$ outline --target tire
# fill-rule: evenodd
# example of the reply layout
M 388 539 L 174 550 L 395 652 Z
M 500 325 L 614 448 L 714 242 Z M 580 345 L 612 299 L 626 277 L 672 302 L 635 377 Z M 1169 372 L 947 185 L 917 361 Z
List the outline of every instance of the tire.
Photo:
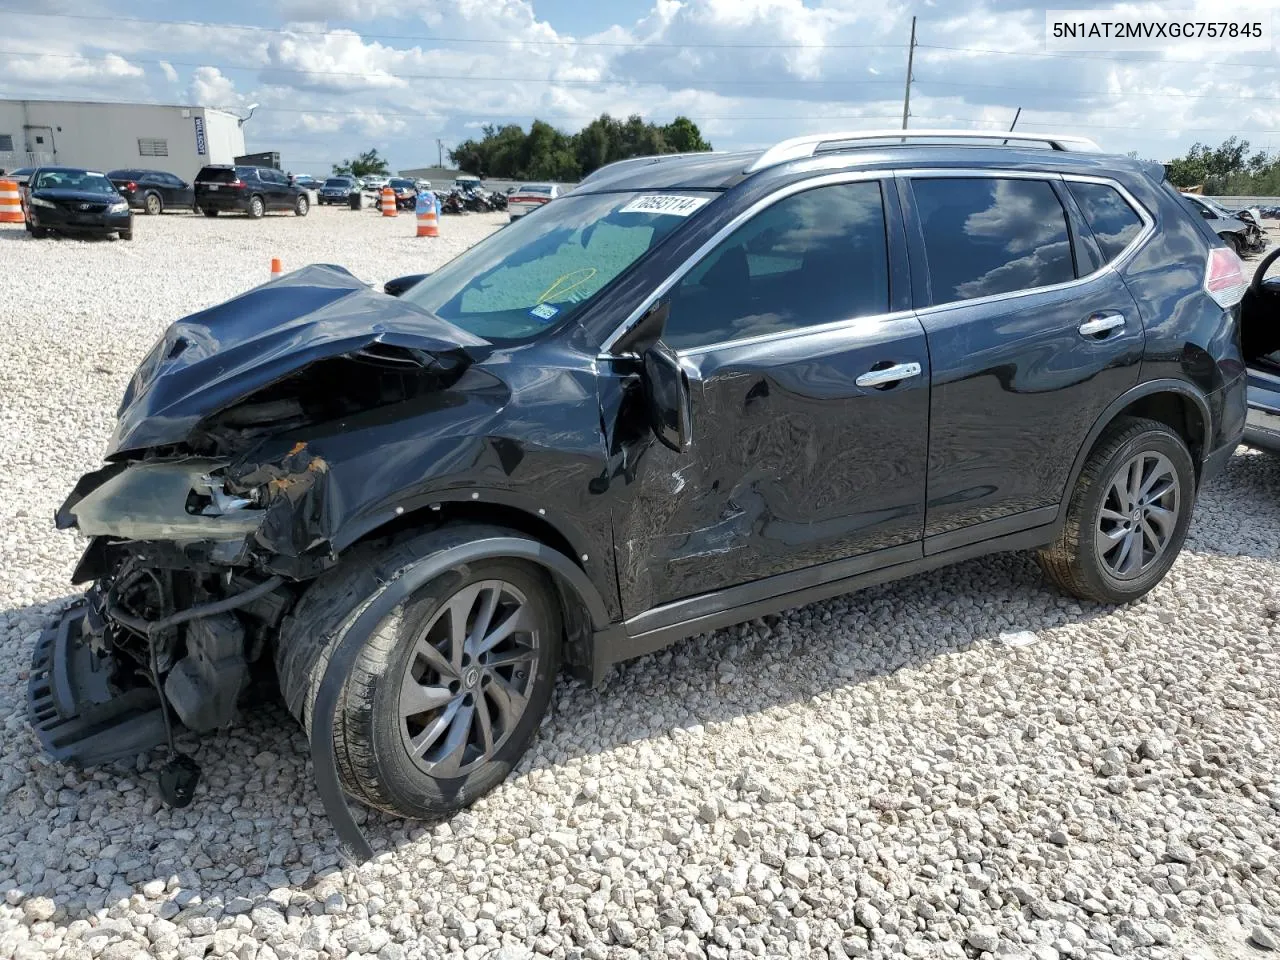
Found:
M 369 805 L 403 818 L 428 819 L 458 811 L 501 783 L 527 749 L 550 702 L 559 665 L 562 628 L 561 613 L 553 583 L 539 567 L 522 560 L 500 558 L 481 561 L 446 572 L 420 588 L 367 639 L 343 688 L 334 722 L 335 754 L 345 792 Z M 471 524 L 461 524 L 362 546 L 312 583 L 283 624 L 276 645 L 275 660 L 281 691 L 290 710 L 310 736 L 315 698 L 332 652 L 366 601 L 399 573 L 440 550 L 484 536 L 511 535 L 508 530 Z M 458 597 L 474 615 L 489 594 L 478 584 L 505 584 L 494 618 L 517 599 L 531 628 L 501 642 L 491 655 L 523 656 L 522 662 L 495 668 L 505 674 L 502 690 L 515 687 L 528 701 L 504 732 L 494 671 L 469 666 L 455 673 L 454 690 L 464 681 L 470 683 L 472 722 L 448 724 L 446 713 L 461 719 L 469 704 L 452 705 L 467 693 L 461 688 L 450 701 L 435 700 L 418 715 L 402 716 L 402 690 L 408 670 L 420 680 L 438 681 L 415 689 L 450 696 L 442 684 L 447 677 L 421 654 L 420 636 L 449 653 L 447 602 Z M 495 748 L 487 758 L 475 755 L 482 728 L 477 706 L 486 709 Z M 420 763 L 409 755 L 414 737 L 427 744 Z M 450 738 L 464 745 L 450 758 Z M 479 591 L 473 603 L 467 599 L 468 591 Z
M 133 238 L 133 232 L 132 229 L 126 230 L 118 231 L 118 236 L 121 241 L 131 241 Z
M 1122 417 L 1105 432 L 1086 461 L 1071 496 L 1063 529 L 1054 543 L 1038 552 L 1037 561 L 1047 578 L 1065 592 L 1080 598 L 1113 604 L 1129 603 L 1148 593 L 1166 574 L 1183 546 L 1195 501 L 1196 474 L 1190 453 L 1183 439 L 1165 424 L 1149 419 Z M 1139 493 L 1150 484 L 1145 496 L 1150 506 L 1137 505 L 1128 497 L 1130 470 L 1135 462 L 1139 463 Z M 1166 489 L 1166 480 L 1172 481 L 1172 492 L 1154 498 L 1151 494 Z M 1161 538 L 1159 549 L 1149 532 Z
M 206 217 L 214 217 L 218 216 L 219 212 L 217 209 L 207 209 L 207 208 L 202 210 Z
M 249 206 L 247 212 L 248 216 L 252 219 L 258 219 L 262 218 L 266 210 L 264 201 L 262 197 L 256 195 L 250 198 Z
M 163 211 L 163 204 L 159 195 L 153 192 L 146 194 L 144 201 L 144 212 L 149 215 L 160 215 Z
M 295 215 L 300 217 L 304 217 L 308 214 L 310 207 L 308 198 L 304 195 L 299 195 L 296 201 L 294 209 Z
M 1243 256 L 1244 252 L 1243 243 L 1237 235 L 1228 233 L 1221 235 L 1223 240 L 1232 251 L 1238 256 Z

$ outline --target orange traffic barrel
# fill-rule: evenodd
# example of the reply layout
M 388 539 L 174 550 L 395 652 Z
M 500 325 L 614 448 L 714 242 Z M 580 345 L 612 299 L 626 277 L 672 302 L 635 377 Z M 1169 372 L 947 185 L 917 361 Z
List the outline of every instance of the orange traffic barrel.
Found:
M 279 277 L 283 274 L 282 265 L 282 261 L 278 258 L 272 258 L 270 265 L 270 273 L 272 280 Z
M 397 216 L 397 210 L 394 190 L 389 187 L 384 187 L 381 192 L 381 212 L 384 217 L 393 217 Z
M 24 218 L 17 183 L 11 180 L 0 179 L 0 223 L 15 223 L 20 224 L 24 222 Z
M 435 193 L 428 191 L 422 191 L 417 194 L 416 209 L 417 228 L 416 237 L 439 237 L 438 217 Z

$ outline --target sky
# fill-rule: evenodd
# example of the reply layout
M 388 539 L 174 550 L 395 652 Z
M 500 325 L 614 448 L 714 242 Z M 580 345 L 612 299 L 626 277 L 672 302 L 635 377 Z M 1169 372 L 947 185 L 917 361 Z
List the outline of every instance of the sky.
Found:
M 244 110 L 251 103 L 262 104 L 244 127 L 247 150 L 279 150 L 287 170 L 323 175 L 334 162 L 374 147 L 398 170 L 436 164 L 440 139 L 446 150 L 490 123 L 528 123 L 537 116 L 571 133 L 602 112 L 666 122 L 681 114 L 691 117 L 717 149 L 760 147 L 804 133 L 900 126 L 911 18 L 918 17 L 910 112 L 912 126 L 1007 129 L 1020 106 L 1019 130 L 1090 135 L 1107 150 L 1163 160 L 1182 154 L 1196 140 L 1213 144 L 1238 134 L 1258 149 L 1280 151 L 1280 53 L 1171 48 L 1164 52 L 1050 53 L 1045 48 L 1045 8 L 1002 0 L 324 0 L 0 0 L 0 97 L 166 102 Z M 1221 9 L 1221 0 L 1180 0 L 1176 7 L 1206 15 Z M 1157 10 L 1170 4 L 1128 4 L 1130 11 Z M 1280 0 L 1249 4 L 1270 11 Z

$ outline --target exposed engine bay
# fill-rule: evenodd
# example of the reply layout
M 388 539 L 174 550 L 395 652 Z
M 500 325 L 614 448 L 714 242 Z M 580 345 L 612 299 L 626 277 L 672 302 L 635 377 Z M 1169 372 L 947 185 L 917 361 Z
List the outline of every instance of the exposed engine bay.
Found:
M 336 466 L 314 446 L 365 429 L 372 434 L 407 418 L 462 406 L 451 392 L 485 342 L 369 288 L 338 267 L 310 267 L 171 326 L 145 359 L 128 387 L 103 467 L 82 477 L 55 517 L 58 528 L 76 528 L 90 539 L 72 581 L 91 584 L 85 595 L 38 643 L 29 686 L 29 710 L 37 735 L 53 757 L 86 765 L 133 755 L 172 739 L 176 724 L 198 733 L 220 729 L 234 721 L 238 701 L 305 583 L 338 561 L 334 535 L 359 501 L 355 492 L 367 475 L 367 447 Z M 172 804 L 189 800 L 195 783 L 187 761 L 165 793 Z M 331 443 L 340 456 L 349 448 Z

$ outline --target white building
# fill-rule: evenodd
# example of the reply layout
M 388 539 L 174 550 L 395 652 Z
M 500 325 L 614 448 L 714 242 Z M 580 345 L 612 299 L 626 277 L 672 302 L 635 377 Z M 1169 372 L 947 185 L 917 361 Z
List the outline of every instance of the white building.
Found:
M 0 169 L 9 170 L 41 164 L 79 166 L 104 171 L 122 168 L 158 169 L 191 181 L 202 166 L 210 163 L 231 164 L 236 156 L 245 154 L 243 132 L 235 114 L 205 107 L 36 100 L 0 100 Z

